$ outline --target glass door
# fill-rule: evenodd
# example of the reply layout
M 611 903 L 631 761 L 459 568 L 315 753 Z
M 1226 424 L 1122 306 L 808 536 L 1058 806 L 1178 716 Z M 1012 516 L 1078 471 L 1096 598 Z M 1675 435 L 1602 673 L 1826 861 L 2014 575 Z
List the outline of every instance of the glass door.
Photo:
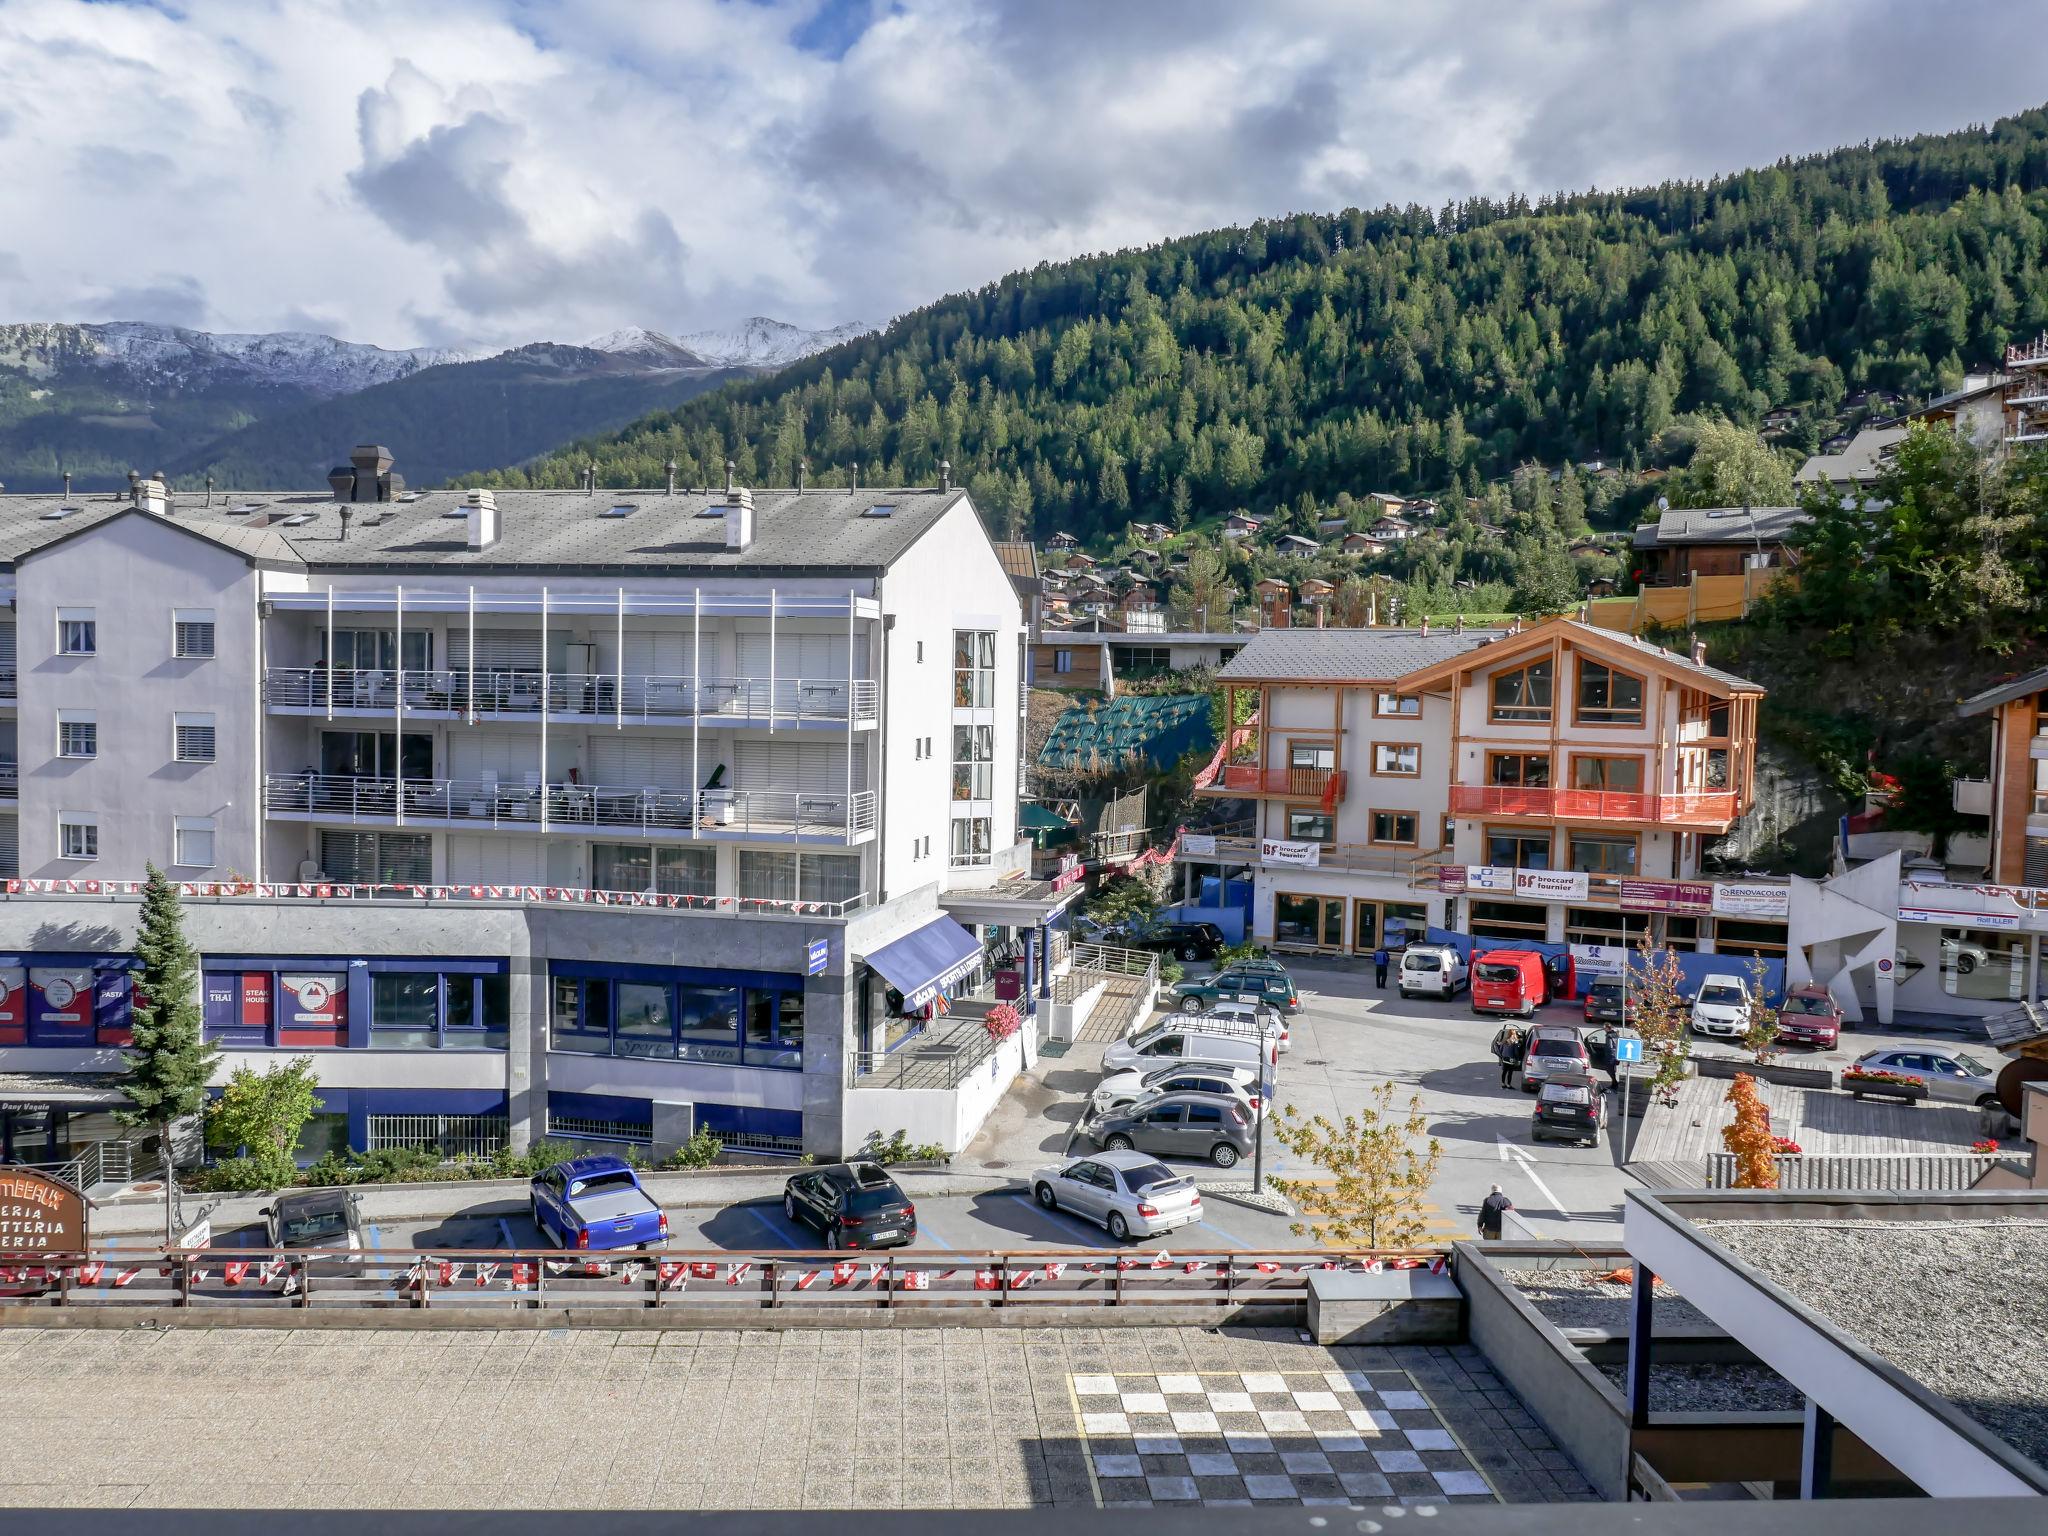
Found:
M 1343 943 L 1344 899 L 1337 897 L 1285 894 L 1275 894 L 1274 943 L 1300 948 L 1342 949 Z

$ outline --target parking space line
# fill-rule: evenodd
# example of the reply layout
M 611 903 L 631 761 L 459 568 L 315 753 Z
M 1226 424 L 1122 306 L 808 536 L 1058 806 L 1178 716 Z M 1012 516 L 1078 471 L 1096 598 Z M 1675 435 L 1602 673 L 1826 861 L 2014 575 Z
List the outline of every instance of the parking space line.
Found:
M 758 1205 L 748 1204 L 742 1207 L 754 1220 L 770 1232 L 783 1246 L 791 1248 L 802 1248 L 806 1246 L 800 1239 L 790 1236 L 784 1229 L 782 1224 L 766 1213 Z
M 954 1246 L 928 1227 L 925 1223 L 920 1221 L 917 1234 L 921 1237 L 928 1237 L 940 1247 L 949 1251 L 954 1251 Z
M 1196 1224 L 1205 1230 L 1213 1233 L 1231 1245 L 1241 1248 L 1249 1248 L 1253 1245 L 1211 1222 L 1205 1218 Z
M 1042 1206 L 1030 1195 L 1017 1191 L 1012 1197 L 1022 1202 L 1041 1215 L 1082 1228 L 1098 1244 L 1104 1236 L 1104 1229 L 1056 1207 L 1049 1210 Z
M 505 1250 L 512 1250 L 517 1247 L 510 1229 L 508 1218 L 500 1217 L 497 1222 Z

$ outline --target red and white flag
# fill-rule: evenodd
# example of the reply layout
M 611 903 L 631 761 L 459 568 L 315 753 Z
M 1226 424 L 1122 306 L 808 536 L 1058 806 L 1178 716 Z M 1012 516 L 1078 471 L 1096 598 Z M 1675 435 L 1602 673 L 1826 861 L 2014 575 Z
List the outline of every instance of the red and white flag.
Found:
M 908 1290 L 928 1290 L 930 1286 L 930 1273 L 922 1270 L 913 1270 L 902 1274 L 898 1288 Z
M 1065 1268 L 1064 1262 L 1054 1261 L 1048 1261 L 1043 1266 L 1043 1274 L 1047 1280 L 1058 1280 L 1062 1275 Z
M 516 1263 L 512 1266 L 511 1277 L 511 1286 L 516 1289 L 525 1289 L 529 1284 L 532 1277 L 532 1267 L 524 1263 Z
M 444 1287 L 453 1285 L 460 1277 L 462 1266 L 458 1263 L 450 1261 L 442 1261 L 438 1267 L 438 1284 Z
M 132 1266 L 123 1270 L 111 1282 L 116 1289 L 128 1286 L 143 1272 L 140 1266 Z
M 817 1280 L 823 1271 L 816 1269 L 811 1269 L 805 1271 L 795 1279 L 795 1288 L 800 1291 L 808 1290 Z
M 1268 1274 L 1277 1272 L 1280 1267 L 1278 1263 L 1273 1261 L 1256 1261 L 1255 1267 L 1259 1273 Z
M 1173 1262 L 1169 1253 L 1163 1250 L 1152 1257 L 1151 1267 L 1155 1269 L 1168 1267 Z
M 708 1279 L 717 1278 L 717 1266 L 714 1262 L 706 1261 L 693 1261 L 690 1267 L 692 1276 L 696 1278 Z
M 601 1277 L 609 1274 L 609 1267 L 606 1263 L 594 1259 L 585 1261 L 582 1267 L 582 1274 L 586 1277 Z
M 1188 1274 L 1193 1274 L 1202 1268 L 1201 1262 L 1192 1260 L 1183 1262 L 1183 1273 Z
M 866 1281 L 871 1285 L 880 1285 L 888 1265 L 883 1262 L 874 1262 L 867 1265 Z
M 735 1285 L 750 1272 L 752 1267 L 750 1262 L 744 1261 L 728 1265 L 725 1276 L 725 1283 L 730 1286 Z
M 230 1286 L 240 1286 L 250 1267 L 249 1261 L 230 1261 L 224 1265 L 224 1275 L 225 1283 Z
M 974 1289 L 979 1290 L 994 1290 L 999 1288 L 996 1273 L 991 1269 L 976 1269 L 974 1279 Z
M 842 1287 L 852 1282 L 857 1270 L 857 1265 L 852 1261 L 841 1260 L 834 1263 L 832 1267 L 832 1282 L 835 1287 Z
M 1447 1273 L 1448 1265 L 1447 1257 L 1443 1255 L 1438 1255 L 1430 1262 L 1429 1269 L 1430 1274 L 1439 1276 Z
M 687 1264 L 679 1262 L 664 1262 L 657 1265 L 658 1285 L 662 1288 L 681 1288 L 686 1282 Z
M 81 1265 L 74 1275 L 75 1282 L 82 1285 L 97 1286 L 105 1269 L 105 1263 L 96 1261 Z
M 494 1281 L 501 1267 L 498 1263 L 479 1263 L 476 1268 L 474 1285 L 479 1288 L 486 1287 Z
M 621 1267 L 620 1285 L 632 1285 L 637 1281 L 641 1265 L 629 1262 Z

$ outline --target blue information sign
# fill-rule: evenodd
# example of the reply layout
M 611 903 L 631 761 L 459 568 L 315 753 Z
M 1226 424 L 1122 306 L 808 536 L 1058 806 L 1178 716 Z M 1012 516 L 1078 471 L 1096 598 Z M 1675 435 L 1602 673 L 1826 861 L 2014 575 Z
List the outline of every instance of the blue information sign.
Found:
M 812 976 L 824 974 L 828 968 L 829 950 L 829 941 L 824 939 L 810 940 L 807 949 L 807 974 Z
M 1613 1041 L 1614 1056 L 1617 1064 L 1639 1062 L 1643 1060 L 1643 1041 L 1640 1037 L 1628 1036 L 1616 1036 Z

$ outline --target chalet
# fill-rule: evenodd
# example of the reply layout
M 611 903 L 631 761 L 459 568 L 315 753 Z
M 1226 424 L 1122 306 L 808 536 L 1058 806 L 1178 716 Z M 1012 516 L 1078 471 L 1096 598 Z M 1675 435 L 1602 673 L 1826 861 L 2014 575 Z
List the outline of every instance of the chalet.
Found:
M 1390 514 L 1381 517 L 1372 524 L 1368 531 L 1376 537 L 1386 541 L 1404 540 L 1412 536 L 1415 531 L 1411 524 L 1401 517 Z
M 1349 519 L 1342 515 L 1320 517 L 1317 524 L 1318 531 L 1326 534 L 1341 532 L 1348 527 Z
M 1762 418 L 1761 425 L 1764 432 L 1772 432 L 1783 431 L 1797 424 L 1802 413 L 1801 407 L 1788 405 L 1775 407 L 1767 411 Z
M 1368 495 L 1366 499 L 1373 507 L 1383 513 L 1397 511 L 1407 504 L 1407 498 L 1393 493 L 1373 492 Z
M 1321 546 L 1316 540 L 1294 534 L 1287 534 L 1275 541 L 1275 548 L 1281 554 L 1296 558 L 1308 558 L 1321 553 Z
M 1156 571 L 1164 565 L 1164 558 L 1157 549 L 1142 546 L 1132 550 L 1127 558 L 1133 570 Z
M 1340 546 L 1343 553 L 1348 555 L 1367 556 L 1380 554 L 1390 547 L 1389 542 L 1364 531 L 1345 534 Z
M 1808 520 L 1798 507 L 1672 508 L 1662 511 L 1656 521 L 1636 528 L 1632 543 L 1640 586 L 1683 586 L 1695 575 L 1733 575 L 1752 568 L 1780 567 L 1789 564 L 1788 537 Z
M 1070 533 L 1061 530 L 1051 535 L 1047 541 L 1047 549 L 1052 550 L 1069 550 L 1077 548 L 1080 542 L 1078 538 Z
M 1586 596 L 1595 598 L 1610 596 L 1616 592 L 1617 582 L 1611 577 L 1598 577 L 1586 583 Z
M 1222 531 L 1225 539 L 1240 539 L 1257 535 L 1263 525 L 1263 520 L 1245 513 L 1234 513 L 1225 518 Z
M 1065 562 L 1065 568 L 1070 571 L 1087 571 L 1095 569 L 1100 563 L 1093 557 L 1078 549 L 1068 552 Z
M 1425 520 L 1435 518 L 1439 512 L 1439 506 L 1433 501 L 1426 498 L 1412 498 L 1402 503 L 1398 514 L 1410 520 Z
M 1982 373 L 1967 376 L 1962 387 L 1931 400 L 1905 416 L 1904 421 L 1945 425 L 1980 448 L 1995 449 L 2001 447 L 2006 437 L 2005 411 L 2008 379 L 2001 373 Z
M 1867 486 L 1877 479 L 1907 434 L 1905 426 L 1862 429 L 1838 449 L 1830 449 L 1808 458 L 1794 476 L 1796 484 L 1819 483 L 1843 487 Z
M 1267 628 L 1286 627 L 1290 624 L 1293 595 L 1289 583 L 1275 578 L 1264 578 L 1254 584 L 1253 591 L 1259 605 L 1262 624 Z
M 1172 536 L 1172 531 L 1168 525 L 1161 523 L 1135 523 L 1129 524 L 1129 532 L 1131 536 L 1154 544 L 1163 542 Z

